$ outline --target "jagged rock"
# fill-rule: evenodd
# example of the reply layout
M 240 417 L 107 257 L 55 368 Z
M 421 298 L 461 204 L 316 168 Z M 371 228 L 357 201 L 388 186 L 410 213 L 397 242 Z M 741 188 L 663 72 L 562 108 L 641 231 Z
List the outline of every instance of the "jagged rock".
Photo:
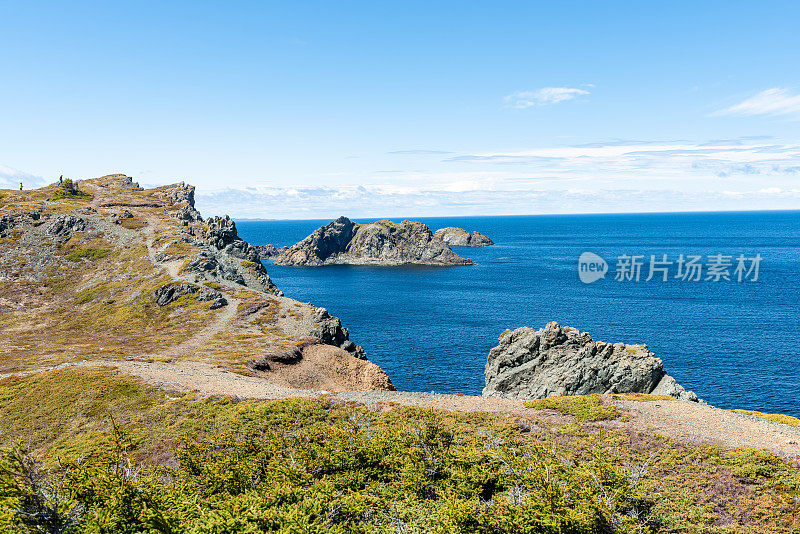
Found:
M 74 231 L 85 231 L 88 225 L 86 219 L 69 214 L 64 214 L 56 217 L 47 228 L 46 232 L 49 234 L 62 240 L 68 240 Z
M 116 183 L 116 186 L 122 189 L 137 191 L 141 191 L 143 190 L 138 183 L 133 181 L 132 177 L 130 177 L 123 175 L 119 175 L 119 178 Z
M 494 243 L 490 238 L 476 231 L 470 233 L 463 229 L 458 227 L 446 227 L 436 231 L 434 235 L 441 239 L 450 246 L 480 247 L 493 245 Z
M 384 265 L 420 264 L 435 265 L 472 265 L 471 260 L 465 259 L 454 253 L 446 243 L 434 236 L 430 229 L 423 223 L 405 220 L 398 224 L 386 219 L 367 224 L 357 224 L 345 217 L 341 217 L 316 230 L 305 239 L 280 253 L 274 260 L 275 265 L 294 265 L 317 266 L 332 264 Z
M 210 309 L 217 309 L 228 304 L 227 300 L 224 297 L 219 291 L 203 286 L 198 286 L 194 284 L 173 282 L 165 285 L 154 291 L 153 297 L 159 306 L 165 306 L 177 300 L 184 295 L 195 295 L 196 300 L 201 301 L 213 301 Z
M 697 400 L 696 395 L 686 391 L 664 372 L 662 362 L 644 345 L 614 344 L 591 340 L 590 334 L 552 322 L 539 331 L 526 327 L 504 332 L 499 339 L 499 345 L 491 349 L 486 363 L 484 396 L 499 396 L 513 398 L 543 398 L 559 395 L 603 394 L 635 392 L 646 393 L 656 392 L 658 385 L 664 393 L 685 400 Z
M 227 305 L 228 303 L 227 299 L 218 291 L 201 285 L 197 297 L 197 301 L 213 301 L 210 307 L 212 310 L 220 308 Z
M 270 243 L 266 245 L 253 245 L 259 255 L 260 259 L 269 259 L 277 256 L 281 253 L 290 247 L 276 247 Z
M 124 210 L 119 214 L 115 216 L 114 221 L 117 225 L 118 224 L 123 220 L 128 219 L 130 219 L 134 217 L 132 213 L 126 209 L 127 210 Z
M 206 221 L 208 228 L 202 232 L 201 240 L 191 241 L 196 244 L 201 244 L 207 249 L 201 251 L 197 256 L 191 259 L 183 270 L 200 274 L 204 274 L 253 288 L 269 292 L 275 295 L 283 295 L 282 291 L 275 286 L 261 263 L 255 247 L 238 237 L 234 221 L 227 216 L 222 217 L 211 217 Z M 242 260 L 251 262 L 250 269 L 243 269 L 241 262 L 236 260 Z
M 154 291 L 153 293 L 153 297 L 159 306 L 165 306 L 177 300 L 184 295 L 194 294 L 199 292 L 200 288 L 196 285 L 185 283 L 169 283 Z
M 167 198 L 173 205 L 181 205 L 173 215 L 185 225 L 191 222 L 203 222 L 199 212 L 195 208 L 195 187 L 191 185 L 180 182 L 167 193 Z
M 658 395 L 668 395 L 687 401 L 698 401 L 697 395 L 692 391 L 686 391 L 671 375 L 665 374 L 656 386 L 650 393 Z
M 310 335 L 319 339 L 322 343 L 339 347 L 345 350 L 358 359 L 366 360 L 366 353 L 363 347 L 359 346 L 349 340 L 349 333 L 348 329 L 343 327 L 339 318 L 331 315 L 325 308 L 317 308 L 315 314 L 315 324 L 310 333 Z
M 206 219 L 207 228 L 203 233 L 203 240 L 210 245 L 218 250 L 222 250 L 234 257 L 252 262 L 259 262 L 260 258 L 258 251 L 251 245 L 247 242 L 241 239 L 238 235 L 235 222 L 227 215 L 221 217 L 217 216 Z

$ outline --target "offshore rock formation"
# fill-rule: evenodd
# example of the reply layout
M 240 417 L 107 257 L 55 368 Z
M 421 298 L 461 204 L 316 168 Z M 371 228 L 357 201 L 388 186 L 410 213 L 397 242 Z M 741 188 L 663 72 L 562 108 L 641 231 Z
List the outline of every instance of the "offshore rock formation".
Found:
M 337 264 L 374 265 L 395 265 L 412 264 L 435 265 L 471 265 L 473 261 L 461 257 L 454 253 L 447 244 L 435 236 L 427 226 L 420 222 L 405 220 L 398 224 L 386 219 L 367 224 L 357 224 L 345 217 L 340 217 L 331 223 L 316 230 L 305 239 L 280 253 L 273 262 L 277 265 L 314 266 Z
M 254 247 L 259 254 L 260 258 L 263 260 L 274 258 L 284 251 L 290 247 L 283 246 L 285 247 L 277 247 L 271 243 L 266 245 L 254 245 Z
M 552 322 L 539 331 L 526 327 L 504 332 L 499 339 L 499 345 L 491 349 L 486 363 L 484 396 L 495 396 L 524 399 L 564 395 L 603 394 L 637 392 L 669 395 L 686 401 L 698 401 L 694 392 L 684 390 L 673 378 L 664 372 L 662 362 L 644 345 L 614 344 L 591 340 L 590 334 Z
M 493 245 L 494 243 L 490 238 L 474 230 L 471 234 L 462 228 L 456 227 L 446 227 L 436 231 L 434 235 L 440 238 L 451 247 L 461 246 L 468 247 L 480 247 Z

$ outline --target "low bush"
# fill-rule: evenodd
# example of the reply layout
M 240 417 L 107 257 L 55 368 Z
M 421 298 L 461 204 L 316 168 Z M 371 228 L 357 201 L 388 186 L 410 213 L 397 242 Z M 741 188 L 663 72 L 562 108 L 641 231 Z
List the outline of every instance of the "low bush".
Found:
M 111 248 L 95 247 L 86 247 L 84 248 L 75 250 L 68 252 L 65 256 L 66 259 L 72 262 L 77 262 L 83 259 L 94 261 L 107 257 L 111 253 Z
M 52 201 L 64 199 L 85 199 L 87 200 L 92 198 L 92 196 L 85 192 L 78 189 L 77 184 L 70 179 L 65 179 L 57 187 L 50 199 Z
M 605 405 L 600 395 L 595 394 L 591 395 L 562 396 L 531 400 L 525 403 L 526 407 L 538 409 L 552 409 L 564 414 L 573 416 L 580 421 L 597 421 L 601 420 L 614 419 L 620 416 L 619 410 L 613 406 Z
M 322 400 L 258 401 L 167 392 L 107 369 L 102 371 L 61 371 L 0 380 L 0 444 L 0 532 L 221 534 L 258 532 L 561 533 L 795 532 L 800 526 L 800 476 L 796 467 L 765 451 L 678 443 L 663 437 L 573 424 L 522 429 L 518 416 L 481 413 L 459 413 L 395 406 L 383 411 Z

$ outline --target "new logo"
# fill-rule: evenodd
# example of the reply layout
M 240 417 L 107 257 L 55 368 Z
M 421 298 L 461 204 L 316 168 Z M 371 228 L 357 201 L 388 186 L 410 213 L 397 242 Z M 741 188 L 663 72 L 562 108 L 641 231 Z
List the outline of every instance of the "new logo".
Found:
M 604 277 L 608 271 L 608 264 L 603 258 L 596 254 L 591 252 L 583 252 L 580 256 L 578 262 L 578 272 L 581 282 L 587 284 L 592 283 Z

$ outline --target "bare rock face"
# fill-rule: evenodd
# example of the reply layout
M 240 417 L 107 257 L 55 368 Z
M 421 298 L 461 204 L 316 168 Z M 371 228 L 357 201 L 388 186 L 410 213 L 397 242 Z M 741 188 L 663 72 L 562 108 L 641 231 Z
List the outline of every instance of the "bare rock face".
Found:
M 253 372 L 261 376 L 271 376 L 273 382 L 294 388 L 334 391 L 372 390 L 392 391 L 395 389 L 390 379 L 381 368 L 365 359 L 359 359 L 341 348 L 317 342 L 313 342 L 286 349 L 265 354 L 248 365 Z
M 217 309 L 228 304 L 228 302 L 220 292 L 210 288 L 193 284 L 185 283 L 172 282 L 161 287 L 153 292 L 153 298 L 159 306 L 165 306 L 177 300 L 184 295 L 194 295 L 198 301 L 213 301 L 210 309 Z
M 590 334 L 552 322 L 539 331 L 526 327 L 504 332 L 499 339 L 499 345 L 490 350 L 485 369 L 485 387 L 482 395 L 523 399 L 567 395 L 626 393 L 631 392 L 665 394 L 684 400 L 698 401 L 694 392 L 688 392 L 664 372 L 662 362 L 644 345 L 613 344 L 592 340 Z
M 271 243 L 266 245 L 253 245 L 262 260 L 274 258 L 284 251 L 290 247 L 277 247 Z
M 47 228 L 47 233 L 52 236 L 57 237 L 60 241 L 65 241 L 69 239 L 74 231 L 85 231 L 87 227 L 87 223 L 85 219 L 69 214 L 65 214 L 55 217 L 52 223 Z
M 473 261 L 461 257 L 454 253 L 446 243 L 435 237 L 429 228 L 420 222 L 405 220 L 398 224 L 386 219 L 367 224 L 357 224 L 345 217 L 340 217 L 331 223 L 316 230 L 310 236 L 280 253 L 274 260 L 275 265 L 317 266 L 333 264 L 384 265 L 420 264 L 429 265 L 471 265 Z
M 451 247 L 456 247 L 460 246 L 469 247 L 480 247 L 493 245 L 494 243 L 490 238 L 474 230 L 471 234 L 462 228 L 456 227 L 446 227 L 436 231 L 434 235 L 440 238 Z
M 268 292 L 277 295 L 283 294 L 275 285 L 260 262 L 260 256 L 256 248 L 239 237 L 237 231 L 235 223 L 228 215 L 209 218 L 205 221 L 206 225 L 200 236 L 200 241 L 207 246 L 207 250 L 203 251 L 190 261 L 185 270 L 199 274 L 206 273 L 243 285 Z M 243 266 L 244 262 L 249 266 L 246 270 Z

